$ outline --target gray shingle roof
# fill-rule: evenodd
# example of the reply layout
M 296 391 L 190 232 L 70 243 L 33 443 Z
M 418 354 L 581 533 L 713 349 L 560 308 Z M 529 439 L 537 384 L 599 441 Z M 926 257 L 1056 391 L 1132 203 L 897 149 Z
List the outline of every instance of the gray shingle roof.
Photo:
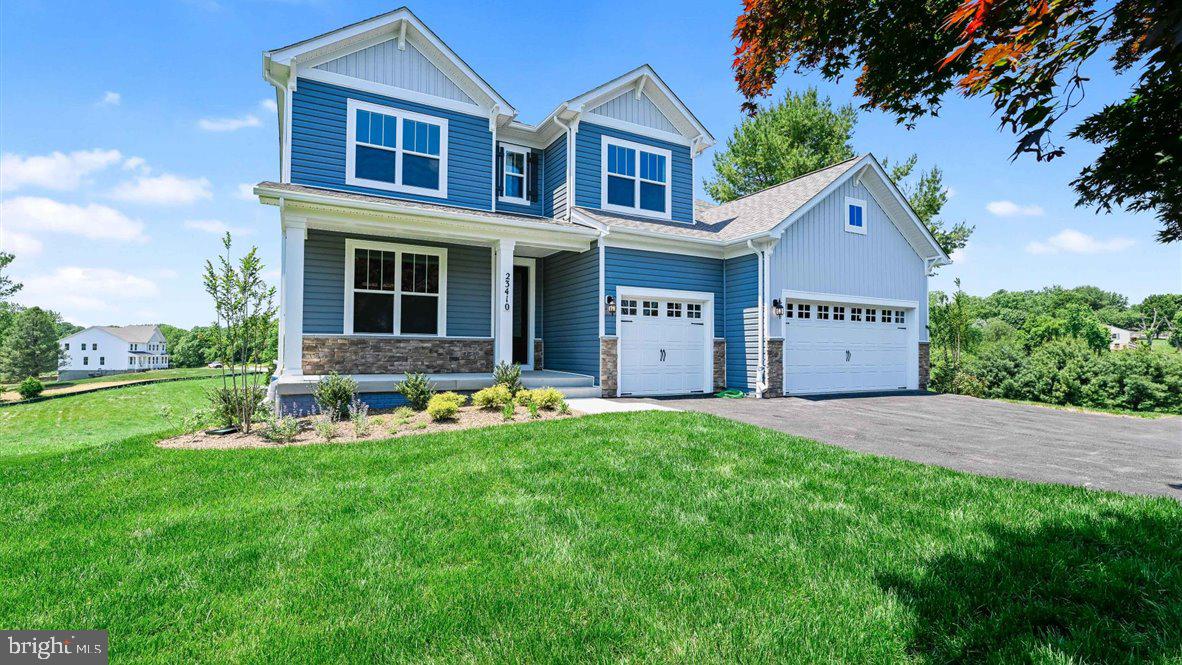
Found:
M 694 200 L 695 218 L 694 224 L 657 220 L 588 208 L 576 208 L 579 212 L 596 221 L 609 227 L 720 241 L 731 241 L 769 231 L 796 211 L 808 203 L 827 187 L 858 163 L 861 157 L 856 157 L 721 205 L 713 205 L 704 201 Z
M 121 339 L 130 343 L 146 343 L 150 341 L 152 337 L 159 329 L 159 325 L 130 325 L 126 326 L 98 326 L 98 328 Z
M 570 228 L 578 226 L 567 220 L 538 216 L 523 215 L 489 211 L 398 199 L 382 196 L 364 194 L 311 186 L 265 181 L 258 183 L 257 187 L 281 191 L 331 197 L 339 200 L 388 205 L 392 207 L 438 213 L 455 213 L 488 218 L 492 220 L 499 220 L 551 225 Z

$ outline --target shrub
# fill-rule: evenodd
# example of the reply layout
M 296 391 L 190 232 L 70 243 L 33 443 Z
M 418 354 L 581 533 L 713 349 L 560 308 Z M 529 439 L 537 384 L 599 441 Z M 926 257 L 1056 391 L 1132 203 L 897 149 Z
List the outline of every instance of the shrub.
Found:
M 559 403 L 558 410 L 559 415 L 570 415 L 570 408 L 568 403 L 564 400 Z
M 351 378 L 333 372 L 321 378 L 313 389 L 312 394 L 322 413 L 335 420 L 343 420 L 349 416 L 349 407 L 356 398 L 357 392 L 357 382 Z
M 22 399 L 30 399 L 38 396 L 44 391 L 44 385 L 37 377 L 29 376 L 20 383 L 17 390 Z
M 521 382 L 521 366 L 518 364 L 512 364 L 502 361 L 495 366 L 493 374 L 495 384 L 505 386 L 514 397 L 524 388 Z
M 224 427 L 237 424 L 242 425 L 238 422 L 242 413 L 250 413 L 257 418 L 266 414 L 265 400 L 266 396 L 266 389 L 262 386 L 246 386 L 237 389 L 223 387 L 208 389 L 207 394 L 210 411 L 210 421 L 218 426 Z M 243 400 L 253 400 L 252 404 L 243 404 Z
M 528 406 L 529 412 L 532 419 L 540 418 L 539 407 L 537 402 L 530 402 Z
M 564 400 L 564 395 L 556 388 L 549 387 L 531 390 L 531 403 L 535 404 L 540 408 L 548 410 L 555 410 Z
M 449 420 L 455 418 L 459 410 L 459 403 L 452 398 L 448 397 L 449 393 L 443 393 L 432 396 L 429 401 L 426 410 L 431 419 L 435 421 Z
M 338 434 L 336 421 L 327 415 L 322 415 L 316 419 L 314 426 L 314 430 L 321 439 L 326 442 L 332 441 Z
M 435 393 L 435 386 L 421 373 L 408 373 L 404 381 L 395 385 L 394 390 L 405 397 L 413 409 L 420 411 L 426 409 L 430 400 Z
M 468 403 L 468 398 L 464 395 L 451 391 L 439 393 L 433 397 L 435 397 L 442 401 L 447 401 L 455 404 L 458 408 L 463 406 Z
M 291 416 L 274 416 L 268 420 L 262 435 L 267 440 L 279 443 L 288 443 L 294 440 L 299 434 L 301 427 L 299 420 Z
M 495 409 L 500 408 L 513 401 L 513 396 L 506 386 L 500 384 L 477 391 L 472 397 L 472 401 L 475 406 L 484 409 Z
M 515 414 L 515 407 L 512 401 L 511 401 L 503 405 L 501 412 L 503 420 L 508 421 L 513 421 Z
M 356 399 L 349 405 L 348 414 L 354 430 L 354 435 L 359 438 L 367 436 L 372 429 L 372 423 L 368 415 L 368 405 Z
M 967 363 L 967 372 L 980 381 L 985 396 L 992 398 L 1020 399 L 1021 390 L 1016 380 L 1026 358 L 1026 356 L 1019 347 L 1007 344 L 988 348 Z

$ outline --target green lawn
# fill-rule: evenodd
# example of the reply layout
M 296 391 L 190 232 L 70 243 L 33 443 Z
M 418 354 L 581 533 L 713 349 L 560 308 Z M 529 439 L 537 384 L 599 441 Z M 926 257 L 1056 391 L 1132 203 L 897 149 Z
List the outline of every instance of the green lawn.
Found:
M 1182 507 L 1176 502 L 981 477 L 860 454 L 704 415 L 657 412 L 620 414 L 399 439 L 395 442 L 216 452 L 157 449 L 148 433 L 115 443 L 130 430 L 111 425 L 93 432 L 68 410 L 51 415 L 44 404 L 69 405 L 110 422 L 138 403 L 194 400 L 198 381 L 111 391 L 0 410 L 0 516 L 0 627 L 108 629 L 116 662 L 632 661 L 861 662 L 1180 662 L 1182 658 Z M 103 406 L 82 404 L 130 391 L 158 393 Z
M 212 376 L 220 376 L 222 370 L 203 367 L 197 368 L 172 368 L 160 370 L 152 370 L 140 372 L 131 372 L 63 381 L 46 380 L 42 383 L 47 390 L 94 383 L 118 381 L 140 381 L 177 378 Z M 1 390 L 15 390 L 19 382 L 0 386 Z

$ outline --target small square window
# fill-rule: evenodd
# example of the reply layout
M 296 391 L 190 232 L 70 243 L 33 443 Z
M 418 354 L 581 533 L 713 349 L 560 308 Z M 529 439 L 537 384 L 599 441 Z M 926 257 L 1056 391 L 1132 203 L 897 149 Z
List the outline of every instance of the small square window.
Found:
M 905 323 L 905 314 L 903 310 L 895 310 L 895 322 L 900 324 Z
M 845 306 L 833 306 L 833 320 L 841 321 L 845 321 Z
M 881 313 L 881 318 L 883 323 L 892 323 L 892 311 L 883 309 Z
M 659 315 L 659 307 L 657 302 L 653 301 L 643 301 L 642 310 L 643 316 L 655 317 Z
M 785 318 L 790 318 L 788 319 L 794 318 L 794 311 L 795 303 L 788 302 L 784 310 L 784 314 Z
M 860 234 L 866 234 L 866 220 L 865 216 L 866 202 L 861 200 L 847 197 L 845 200 L 845 231 Z
M 830 306 L 826 305 L 817 305 L 817 319 L 822 320 L 828 320 L 830 317 Z
M 856 307 L 850 307 L 850 322 L 862 322 L 862 308 Z
M 872 308 L 866 309 L 865 318 L 866 322 L 876 322 L 876 309 Z
M 811 305 L 803 303 L 797 303 L 797 318 L 804 319 L 810 318 L 811 314 Z
M 667 317 L 672 318 L 682 318 L 682 303 L 668 302 L 667 305 Z
M 83 364 L 84 366 L 89 364 L 89 358 L 85 356 L 83 358 Z
M 686 305 L 686 316 L 690 319 L 702 319 L 702 305 L 697 303 L 690 303 Z
M 625 299 L 621 301 L 620 309 L 622 315 L 629 316 L 635 316 L 637 312 L 637 300 Z

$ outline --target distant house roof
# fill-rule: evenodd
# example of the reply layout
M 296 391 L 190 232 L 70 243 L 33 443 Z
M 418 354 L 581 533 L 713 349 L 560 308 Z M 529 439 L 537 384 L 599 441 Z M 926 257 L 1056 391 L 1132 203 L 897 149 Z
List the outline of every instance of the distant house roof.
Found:
M 62 338 L 64 340 L 71 338 L 91 330 L 100 330 L 129 343 L 148 343 L 159 330 L 159 325 L 149 324 L 118 326 L 92 326 Z

